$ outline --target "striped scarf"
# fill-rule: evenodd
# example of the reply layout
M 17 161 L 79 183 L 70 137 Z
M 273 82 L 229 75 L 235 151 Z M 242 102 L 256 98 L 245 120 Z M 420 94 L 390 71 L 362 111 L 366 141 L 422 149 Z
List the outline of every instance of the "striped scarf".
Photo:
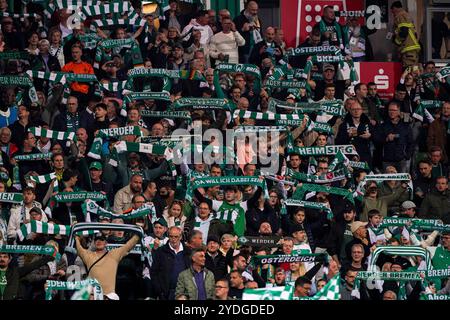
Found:
M 66 132 L 56 131 L 45 129 L 41 127 L 31 127 L 33 128 L 29 128 L 29 132 L 33 133 L 35 136 L 42 137 L 59 140 L 69 140 L 75 142 L 77 142 L 77 140 L 75 132 Z
M 111 158 L 109 162 L 112 166 L 118 166 L 118 160 L 117 153 L 128 152 L 139 152 L 148 154 L 159 155 L 164 156 L 169 165 L 172 175 L 175 176 L 177 175 L 176 167 L 173 163 L 173 159 L 174 157 L 173 152 L 170 148 L 163 146 L 155 144 L 146 144 L 134 142 L 129 142 L 121 141 L 115 145 L 113 151 L 117 154 Z
M 66 236 L 70 235 L 71 231 L 71 226 L 67 225 L 63 225 L 33 220 L 26 224 L 23 224 L 17 232 L 17 236 L 21 242 L 30 234 L 35 233 L 51 235 L 59 235 Z M 90 235 L 95 233 L 97 231 L 91 230 L 87 232 L 83 231 L 82 235 Z
M 298 114 L 283 114 L 267 113 L 255 112 L 243 110 L 235 110 L 233 114 L 233 118 L 249 119 L 262 120 L 277 120 L 279 125 L 283 125 L 283 123 L 279 120 L 295 120 L 302 121 L 306 119 L 310 121 L 308 115 Z
M 49 182 L 55 179 L 57 179 L 57 176 L 55 172 L 52 173 L 43 175 L 35 176 L 29 176 L 29 179 L 34 182 L 38 184 L 44 184 Z
M 277 287 L 254 289 L 245 289 L 242 296 L 242 300 L 293 300 L 293 295 L 294 287 L 290 285 L 285 286 Z
M 26 73 L 32 78 L 40 79 L 58 83 L 62 84 L 66 84 L 66 80 L 65 73 L 61 72 L 48 72 L 40 71 L 28 70 Z
M 95 279 L 88 278 L 87 280 L 68 282 L 52 280 L 47 280 L 45 286 L 45 290 L 46 294 L 45 299 L 48 300 L 52 300 L 53 291 L 77 290 L 73 296 L 71 300 L 88 300 L 93 286 L 94 300 L 103 300 L 103 291 L 99 282 Z
M 313 296 L 311 297 L 301 298 L 293 297 L 293 300 L 324 300 L 333 301 L 340 300 L 341 298 L 340 288 L 341 280 L 340 274 L 338 272 L 338 274 L 328 281 L 326 285 L 318 292 Z
M 62 192 L 58 193 L 51 198 L 51 201 L 53 201 L 57 203 L 79 202 L 83 202 L 88 199 L 95 201 L 102 201 L 108 198 L 107 197 L 106 195 L 100 192 L 89 192 L 83 191 L 81 192 Z
M 269 102 L 268 110 L 272 112 L 276 112 L 276 108 L 279 108 L 298 111 L 296 112 L 301 113 L 316 113 L 320 112 L 331 115 L 339 116 L 343 116 L 346 112 L 342 100 L 338 100 L 318 102 L 300 102 L 292 104 L 279 100 L 270 97 Z
M 437 109 L 441 108 L 444 102 L 443 101 L 433 100 L 422 100 L 418 106 L 417 107 L 412 116 L 418 120 L 422 122 L 423 122 L 424 118 L 425 115 L 426 117 L 430 123 L 434 121 L 434 118 L 428 109 Z
M 92 16 L 104 15 L 112 13 L 122 13 L 127 12 L 134 9 L 129 1 L 119 1 L 115 2 L 107 3 L 99 5 L 83 6 L 81 10 L 83 14 L 87 17 Z
M 128 135 L 143 136 L 139 126 L 128 126 L 122 127 L 105 129 L 101 129 L 98 133 L 94 140 L 90 150 L 88 153 L 88 156 L 98 160 L 101 159 L 101 152 L 103 143 L 105 138 L 112 137 L 122 137 Z
M 99 68 L 99 64 L 102 60 L 103 56 L 103 52 L 105 49 L 124 48 L 128 48 L 132 50 L 138 46 L 135 39 L 133 38 L 128 38 L 126 39 L 110 39 L 104 40 L 99 43 L 98 43 L 96 51 L 95 58 L 94 68 L 98 69 Z
M 89 199 L 86 199 L 82 206 L 83 212 L 86 217 L 90 212 L 98 216 L 102 216 L 109 217 L 113 219 L 116 218 L 120 218 L 125 220 L 129 220 L 138 218 L 143 217 L 149 217 L 152 224 L 157 220 L 156 211 L 154 206 L 144 206 L 138 209 L 134 210 L 130 212 L 124 212 L 120 214 L 116 214 L 105 209 L 99 206 L 96 202 Z

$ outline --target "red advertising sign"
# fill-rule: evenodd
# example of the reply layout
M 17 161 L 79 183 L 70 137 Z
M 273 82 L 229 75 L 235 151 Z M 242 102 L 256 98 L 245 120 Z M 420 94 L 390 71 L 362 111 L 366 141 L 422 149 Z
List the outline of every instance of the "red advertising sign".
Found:
M 378 92 L 381 98 L 385 100 L 389 100 L 393 98 L 395 90 L 395 88 L 399 82 L 402 72 L 402 67 L 401 63 L 389 62 L 363 62 L 359 63 L 355 63 L 355 67 L 358 73 L 360 78 L 359 82 L 366 84 L 370 82 L 374 82 L 377 84 Z
M 288 47 L 296 47 L 306 39 L 309 33 L 316 24 L 320 22 L 324 7 L 332 5 L 336 11 L 364 11 L 364 0 L 281 0 L 281 26 L 284 31 L 286 44 L 287 43 Z M 346 23 L 346 18 L 342 17 L 336 17 L 337 22 L 343 25 Z

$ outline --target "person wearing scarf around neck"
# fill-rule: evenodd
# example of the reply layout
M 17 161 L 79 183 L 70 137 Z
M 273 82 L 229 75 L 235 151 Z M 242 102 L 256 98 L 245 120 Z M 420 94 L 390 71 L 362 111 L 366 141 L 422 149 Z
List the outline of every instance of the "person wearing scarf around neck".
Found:
M 336 17 L 333 6 L 326 6 L 323 11 L 322 19 L 317 25 L 320 29 L 322 37 L 322 44 L 325 46 L 336 46 L 343 50 L 348 44 L 347 35 L 340 24 L 336 22 Z
M 248 1 L 245 8 L 233 21 L 235 24 L 237 31 L 241 34 L 245 41 L 245 45 L 240 47 L 239 48 L 239 63 L 248 63 L 251 51 L 256 44 L 263 40 L 261 36 L 262 25 L 261 21 L 258 16 L 258 5 L 256 1 Z

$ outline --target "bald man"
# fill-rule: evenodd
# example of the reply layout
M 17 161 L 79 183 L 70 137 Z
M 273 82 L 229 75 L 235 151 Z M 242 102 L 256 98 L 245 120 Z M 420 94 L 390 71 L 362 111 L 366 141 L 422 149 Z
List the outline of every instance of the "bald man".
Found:
M 234 20 L 237 31 L 241 34 L 245 41 L 245 45 L 239 48 L 239 63 L 248 63 L 250 55 L 252 50 L 255 45 L 263 40 L 261 34 L 262 30 L 262 25 L 261 21 L 258 16 L 258 4 L 254 1 L 249 1 L 245 7 L 245 10 L 238 16 Z
M 265 31 L 264 36 L 264 40 L 255 45 L 252 50 L 250 56 L 249 63 L 257 65 L 259 68 L 263 59 L 269 58 L 277 62 L 281 59 L 282 55 L 282 50 L 280 46 L 275 42 L 275 35 L 276 35 L 274 27 L 268 27 Z

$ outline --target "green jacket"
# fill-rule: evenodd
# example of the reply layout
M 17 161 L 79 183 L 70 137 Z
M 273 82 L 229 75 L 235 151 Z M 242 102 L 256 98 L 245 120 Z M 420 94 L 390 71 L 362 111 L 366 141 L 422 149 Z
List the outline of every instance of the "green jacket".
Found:
M 191 267 L 179 273 L 175 296 L 183 295 L 187 296 L 189 300 L 198 300 L 198 290 L 194 278 L 194 271 Z M 215 291 L 215 283 L 214 274 L 208 269 L 204 268 L 204 279 L 206 294 L 208 300 L 213 299 Z
M 426 195 L 422 203 L 420 211 L 420 216 L 424 218 L 431 219 L 442 219 L 446 216 L 450 215 L 450 191 L 448 190 L 441 192 L 435 190 L 430 193 Z

